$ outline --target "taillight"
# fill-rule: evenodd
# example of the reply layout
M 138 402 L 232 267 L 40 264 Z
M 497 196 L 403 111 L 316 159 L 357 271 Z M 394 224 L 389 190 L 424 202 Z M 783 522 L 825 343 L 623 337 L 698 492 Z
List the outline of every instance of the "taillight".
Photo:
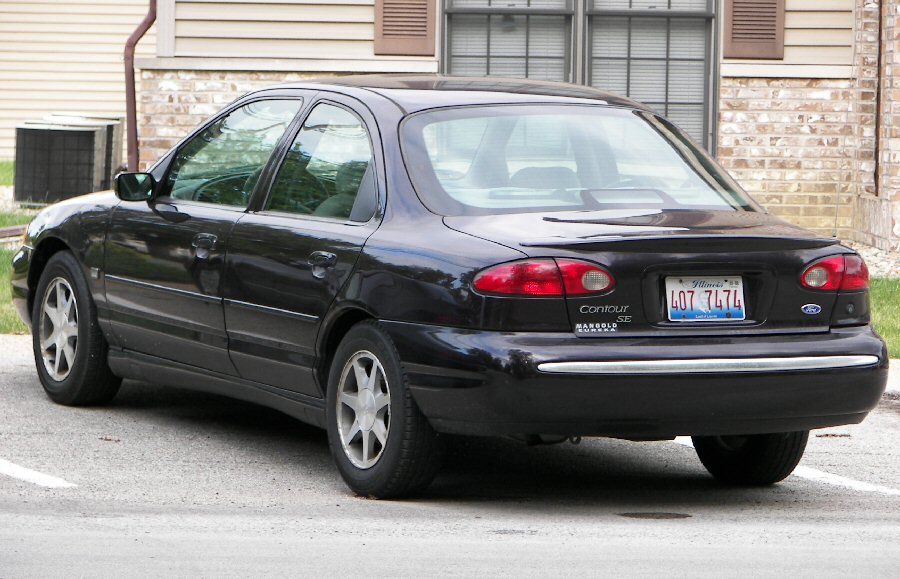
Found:
M 490 294 L 542 297 L 561 297 L 565 295 L 581 295 L 607 292 L 614 287 L 614 278 L 607 270 L 594 264 L 576 260 L 543 258 L 526 260 L 502 264 L 485 269 L 477 274 L 473 283 L 474 288 L 480 292 Z
M 846 255 L 844 258 L 844 273 L 840 289 L 846 291 L 864 290 L 869 288 L 869 272 L 864 260 L 859 255 Z
M 567 295 L 581 295 L 606 292 L 612 289 L 615 283 L 613 276 L 605 269 L 593 264 L 581 261 L 565 259 L 556 259 L 557 263 L 563 278 L 565 289 Z
M 803 287 L 814 290 L 827 291 L 841 290 L 846 291 L 857 291 L 869 288 L 869 276 L 867 267 L 863 259 L 857 255 L 844 255 L 822 259 L 807 266 L 801 274 L 800 281 Z
M 475 289 L 484 293 L 532 296 L 563 296 L 563 285 L 561 276 L 554 260 L 550 259 L 540 259 L 515 262 L 498 265 L 487 269 L 477 274 L 473 282 Z

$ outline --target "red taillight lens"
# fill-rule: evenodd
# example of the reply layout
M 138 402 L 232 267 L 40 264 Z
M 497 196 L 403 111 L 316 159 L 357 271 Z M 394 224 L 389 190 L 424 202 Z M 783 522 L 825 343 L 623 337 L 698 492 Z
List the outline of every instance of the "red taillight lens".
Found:
M 479 292 L 489 294 L 547 297 L 570 295 L 581 295 L 606 292 L 614 287 L 614 279 L 608 271 L 596 265 L 576 260 L 543 258 L 526 260 L 494 266 L 477 273 L 472 286 Z
M 476 275 L 473 284 L 476 290 L 485 293 L 511 295 L 534 296 L 562 296 L 564 291 L 562 279 L 558 267 L 553 259 L 535 259 L 498 265 L 482 271 Z
M 844 258 L 844 273 L 840 289 L 846 291 L 855 291 L 869 289 L 869 274 L 868 269 L 863 259 L 857 255 L 846 255 Z
M 817 261 L 807 267 L 800 276 L 801 285 L 809 289 L 824 291 L 832 291 L 836 290 L 853 291 L 863 290 L 869 288 L 868 277 L 868 271 L 863 259 L 856 255 L 847 255 L 845 256 L 836 256 Z

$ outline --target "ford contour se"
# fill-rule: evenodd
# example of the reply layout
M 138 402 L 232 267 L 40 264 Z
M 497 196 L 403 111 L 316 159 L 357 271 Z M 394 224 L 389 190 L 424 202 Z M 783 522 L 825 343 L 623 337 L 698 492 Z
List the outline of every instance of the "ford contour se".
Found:
M 799 463 L 811 429 L 861 422 L 878 401 L 887 382 L 886 346 L 870 325 L 867 267 L 853 250 L 766 214 L 709 156 L 668 120 L 636 102 L 583 86 L 525 81 L 432 77 L 357 77 L 274 87 L 247 94 L 202 125 L 145 172 L 120 174 L 113 192 L 78 197 L 46 208 L 33 220 L 13 264 L 12 295 L 23 318 L 31 324 L 37 373 L 50 399 L 71 406 L 101 404 L 115 396 L 122 379 L 138 379 L 222 394 L 268 406 L 325 429 L 338 470 L 353 492 L 373 497 L 397 497 L 421 492 L 438 472 L 442 434 L 511 436 L 533 444 L 589 435 L 655 441 L 690 435 L 701 462 L 716 479 L 735 485 L 768 485 L 786 478 Z

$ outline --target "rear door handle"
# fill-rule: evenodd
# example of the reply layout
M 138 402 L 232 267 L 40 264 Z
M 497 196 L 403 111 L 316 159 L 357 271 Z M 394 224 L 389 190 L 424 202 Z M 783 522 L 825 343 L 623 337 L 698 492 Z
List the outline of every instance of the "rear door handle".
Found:
M 336 254 L 324 251 L 314 251 L 309 255 L 308 262 L 309 266 L 324 268 L 333 267 L 337 262 L 337 256 Z
M 334 266 L 337 262 L 337 256 L 332 253 L 324 251 L 313 251 L 308 258 L 308 263 L 311 267 L 311 272 L 312 276 L 318 279 L 324 279 L 327 273 L 327 269 Z

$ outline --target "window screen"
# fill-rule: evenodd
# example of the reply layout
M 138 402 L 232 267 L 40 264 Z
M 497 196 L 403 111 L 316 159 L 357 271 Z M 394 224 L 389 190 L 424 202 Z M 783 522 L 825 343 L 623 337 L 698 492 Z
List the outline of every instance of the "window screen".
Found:
M 445 4 L 445 71 L 453 75 L 502 76 L 574 82 L 587 84 L 644 102 L 682 127 L 698 142 L 707 143 L 713 11 L 713 0 L 447 0 Z
M 570 58 L 571 30 L 574 12 L 572 0 L 449 0 L 448 5 L 448 27 L 449 33 L 447 67 L 449 73 L 454 75 L 483 76 L 488 75 L 562 81 L 572 80 Z
M 594 0 L 589 15 L 589 84 L 627 96 L 650 106 L 676 123 L 699 142 L 705 142 L 711 33 L 711 14 L 706 14 L 707 0 L 668 0 L 664 2 L 645 0 Z

